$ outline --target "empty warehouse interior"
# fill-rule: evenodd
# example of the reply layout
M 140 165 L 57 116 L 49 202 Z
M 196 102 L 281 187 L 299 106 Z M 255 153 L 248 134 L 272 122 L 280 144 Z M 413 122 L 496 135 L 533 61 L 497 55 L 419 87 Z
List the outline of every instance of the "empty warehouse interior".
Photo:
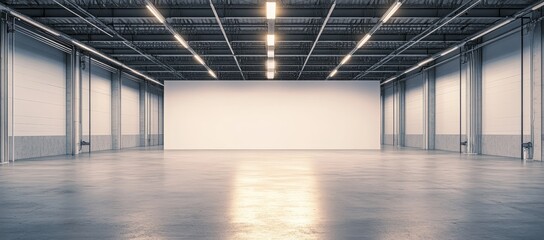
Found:
M 544 0 L 168 0 L 1 0 L 0 5 L 0 239 L 540 239 L 544 238 L 543 91 Z

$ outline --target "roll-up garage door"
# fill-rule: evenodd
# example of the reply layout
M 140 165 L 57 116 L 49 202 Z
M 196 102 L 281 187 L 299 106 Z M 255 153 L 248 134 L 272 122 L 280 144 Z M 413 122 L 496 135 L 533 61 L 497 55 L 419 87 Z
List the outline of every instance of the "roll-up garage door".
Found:
M 149 120 L 150 122 L 149 135 L 150 133 L 149 142 L 150 146 L 159 145 L 159 94 L 158 96 L 159 90 L 154 88 L 150 88 L 149 109 L 150 109 L 149 114 L 150 112 Z
M 505 156 L 519 157 L 521 152 L 520 146 L 521 104 L 521 86 L 520 59 L 521 55 L 520 38 L 519 34 L 514 34 L 485 46 L 483 50 L 482 89 L 482 154 Z
M 14 90 L 14 125 L 15 159 L 20 159 L 44 156 L 61 155 L 66 154 L 66 53 L 21 33 L 16 32 L 15 36 L 14 57 Z
M 383 144 L 389 145 L 393 145 L 394 144 L 393 139 L 394 141 L 394 89 L 391 85 L 390 87 L 387 87 L 384 91 L 383 122 L 384 126 L 382 127 L 384 132 L 383 136 L 384 138 L 383 140 Z
M 140 127 L 139 123 L 140 119 L 139 101 L 139 83 L 125 76 L 122 77 L 121 100 L 121 128 L 122 138 L 121 140 L 122 148 L 135 147 L 140 146 Z
M 410 78 L 406 81 L 405 90 L 406 88 L 405 97 L 405 101 L 406 105 L 405 110 L 405 145 L 409 147 L 413 147 L 424 148 L 424 100 L 423 75 L 419 74 Z
M 448 62 L 437 66 L 435 76 L 436 76 L 435 95 L 436 103 L 435 125 L 436 123 L 435 148 L 440 150 L 455 151 L 459 151 L 460 141 L 461 143 L 460 132 L 460 99 L 461 89 L 459 69 L 459 59 L 456 58 Z
M 93 61 L 90 69 L 91 73 L 90 77 L 91 81 L 89 83 L 89 67 L 83 72 L 82 87 L 82 129 L 83 135 L 82 137 L 84 141 L 90 142 L 92 151 L 96 151 L 112 149 L 111 122 L 111 98 L 112 72 L 100 64 Z M 83 152 L 89 151 L 88 145 L 81 148 Z M 90 133 L 90 140 L 89 137 L 89 131 Z

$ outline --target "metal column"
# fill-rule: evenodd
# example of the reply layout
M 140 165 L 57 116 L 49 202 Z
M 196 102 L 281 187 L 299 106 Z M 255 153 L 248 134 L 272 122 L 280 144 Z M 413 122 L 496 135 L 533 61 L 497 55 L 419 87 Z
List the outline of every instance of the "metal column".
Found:
M 466 121 L 467 126 L 466 131 L 467 140 L 466 149 L 466 153 L 475 154 L 481 154 L 482 120 L 482 49 L 478 48 L 467 52 L 465 56 L 466 58 L 465 70 L 466 86 L 466 112 L 467 116 Z
M 146 81 L 141 81 L 139 85 L 139 111 L 140 115 L 139 119 L 140 133 L 140 146 L 144 147 L 150 145 L 148 144 L 149 136 L 148 138 L 149 133 L 148 122 L 149 111 L 148 104 L 149 99 L 148 94 L 149 90 L 148 89 L 148 85 Z
M 395 95 L 397 96 L 395 100 L 395 114 L 396 118 L 395 120 L 396 124 L 395 128 L 396 132 L 394 133 L 397 137 L 396 136 L 396 141 L 394 145 L 399 146 L 405 146 L 405 90 L 405 81 L 401 81 L 396 83 L 396 91 Z
M 424 148 L 428 150 L 434 149 L 434 143 L 435 131 L 436 127 L 435 120 L 435 113 L 436 109 L 435 98 L 435 67 L 430 69 L 426 70 L 424 77 L 424 121 Z
M 112 135 L 112 149 L 121 149 L 121 136 L 122 138 L 121 131 L 121 89 L 122 79 L 121 77 L 122 73 L 119 69 L 118 71 L 112 74 L 112 88 L 111 86 L 112 91 L 111 98 L 112 96 L 111 102 L 112 106 L 111 107 L 112 121 L 111 125 Z
M 10 37 L 7 15 L 3 12 L 0 21 L 0 164 L 3 164 L 9 162 L 10 151 L 9 146 L 9 76 L 9 42 L 8 38 Z

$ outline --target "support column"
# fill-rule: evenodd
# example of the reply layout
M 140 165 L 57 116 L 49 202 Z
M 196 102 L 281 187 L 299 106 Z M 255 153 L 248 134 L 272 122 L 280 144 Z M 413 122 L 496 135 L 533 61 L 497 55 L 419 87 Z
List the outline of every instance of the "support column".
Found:
M 7 15 L 3 12 L 0 21 L 0 164 L 9 163 L 9 113 L 8 115 L 9 107 L 9 40 L 8 42 L 9 35 Z
M 482 120 L 482 49 L 478 48 L 466 53 L 465 75 L 466 81 L 466 112 L 467 116 L 466 121 L 467 126 L 466 131 L 467 140 L 466 153 L 473 154 L 481 154 Z
M 67 123 L 66 130 L 67 146 L 67 154 L 75 155 L 79 154 L 80 149 L 81 117 L 80 111 L 81 91 L 80 92 L 81 84 L 80 54 L 74 47 L 71 52 L 67 57 L 68 60 L 66 62 L 67 66 L 66 89 L 66 113 Z
M 424 75 L 424 133 L 424 148 L 427 150 L 434 150 L 434 143 L 435 131 L 436 127 L 435 122 L 435 112 L 436 108 L 435 101 L 435 68 L 431 68 L 426 71 Z
M 148 88 L 147 81 L 140 81 L 139 94 L 139 116 L 140 134 L 140 146 L 144 147 L 149 145 L 149 141 L 148 114 L 148 108 L 147 104 L 149 99 L 148 94 Z
M 396 85 L 396 90 L 395 94 L 396 96 L 395 103 L 396 109 L 395 107 L 396 124 L 395 131 L 396 129 L 395 135 L 397 140 L 395 145 L 398 146 L 405 146 L 405 82 L 403 81 L 399 81 Z
M 112 149 L 117 149 L 115 150 L 121 149 L 121 136 L 122 138 L 121 131 L 121 89 L 122 79 L 121 77 L 122 73 L 119 69 L 114 73 L 112 73 L 112 85 L 111 90 L 112 88 L 111 111 L 112 117 L 111 121 L 112 139 Z
M 533 145 L 532 152 L 533 160 L 542 161 L 543 157 L 542 138 L 542 119 L 544 116 L 543 112 L 542 97 L 543 86 L 542 83 L 542 63 L 543 65 L 542 56 L 543 52 L 542 45 L 542 26 L 541 22 L 536 22 L 534 26 L 532 26 L 531 51 L 531 71 L 530 75 L 531 93 L 532 96 L 531 101 L 532 106 L 531 111 L 532 126 L 531 127 L 531 141 Z M 541 11 L 533 13 L 535 14 L 534 18 L 539 18 L 541 14 Z

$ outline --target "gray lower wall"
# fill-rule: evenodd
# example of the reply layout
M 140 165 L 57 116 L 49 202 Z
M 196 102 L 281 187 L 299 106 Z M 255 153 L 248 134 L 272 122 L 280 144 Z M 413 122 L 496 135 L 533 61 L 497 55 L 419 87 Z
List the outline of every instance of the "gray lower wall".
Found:
M 424 148 L 424 138 L 423 134 L 406 134 L 405 137 L 405 146 L 407 147 Z
M 97 135 L 91 137 L 91 148 L 93 152 L 97 151 L 110 150 L 112 149 L 112 136 L 110 135 Z M 81 153 L 82 152 L 88 152 L 89 150 L 89 146 L 83 146 Z M 88 137 L 89 136 L 83 136 L 83 140 L 87 141 Z
M 149 137 L 149 145 L 152 146 L 160 145 L 160 141 L 161 135 L 159 134 L 150 134 Z
M 514 157 L 519 158 L 521 154 L 521 135 L 482 135 L 482 154 L 500 156 Z
M 393 141 L 394 137 L 392 134 L 384 134 L 384 139 L 383 144 L 386 145 L 393 145 Z
M 459 135 L 455 134 L 438 134 L 436 135 L 435 136 L 435 149 L 438 150 L 452 151 L 459 152 L 459 148 L 461 140 L 460 139 Z
M 122 135 L 121 142 L 121 148 L 125 148 L 138 147 L 140 146 L 140 135 L 138 134 L 134 134 L 136 135 Z
M 66 136 L 15 136 L 15 159 L 24 159 L 40 157 L 62 155 L 66 154 Z M 10 137 L 10 142 L 12 139 Z

